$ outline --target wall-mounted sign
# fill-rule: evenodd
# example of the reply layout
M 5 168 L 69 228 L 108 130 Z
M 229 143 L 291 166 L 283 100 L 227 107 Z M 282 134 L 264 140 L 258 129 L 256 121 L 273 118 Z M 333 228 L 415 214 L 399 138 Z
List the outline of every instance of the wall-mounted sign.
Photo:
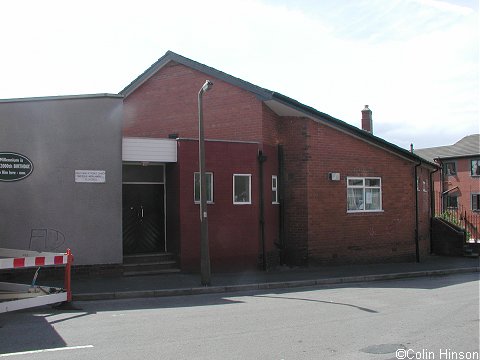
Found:
M 75 170 L 75 182 L 80 183 L 105 183 L 106 181 L 106 171 L 102 170 Z
M 33 170 L 33 163 L 25 156 L 17 153 L 7 152 L 0 152 L 0 181 L 8 182 L 21 180 L 25 178 L 31 174 Z

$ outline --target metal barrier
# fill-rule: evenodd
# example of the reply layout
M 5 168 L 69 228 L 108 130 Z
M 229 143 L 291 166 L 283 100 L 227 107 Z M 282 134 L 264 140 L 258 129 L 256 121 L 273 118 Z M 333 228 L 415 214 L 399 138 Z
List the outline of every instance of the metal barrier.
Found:
M 73 262 L 73 256 L 69 248 L 65 253 L 52 253 L 0 248 L 0 270 L 9 269 L 34 268 L 38 268 L 31 285 L 5 282 L 0 282 L 0 313 L 7 312 L 44 305 L 67 302 L 71 302 L 72 298 L 71 287 L 71 266 Z M 64 288 L 41 286 L 35 284 L 39 269 L 46 266 L 58 266 L 65 265 L 65 271 Z

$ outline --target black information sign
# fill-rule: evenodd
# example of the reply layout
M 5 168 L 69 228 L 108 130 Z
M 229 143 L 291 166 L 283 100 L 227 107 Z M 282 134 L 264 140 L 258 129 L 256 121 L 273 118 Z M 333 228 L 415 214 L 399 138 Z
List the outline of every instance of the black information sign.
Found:
M 0 181 L 8 182 L 20 180 L 25 178 L 31 174 L 33 170 L 33 163 L 25 156 L 17 153 L 7 152 L 0 152 Z

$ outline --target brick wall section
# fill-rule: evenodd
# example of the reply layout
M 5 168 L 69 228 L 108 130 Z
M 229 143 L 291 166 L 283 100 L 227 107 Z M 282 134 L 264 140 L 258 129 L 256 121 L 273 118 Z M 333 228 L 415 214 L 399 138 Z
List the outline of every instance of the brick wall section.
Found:
M 262 139 L 263 143 L 270 145 L 277 145 L 279 142 L 279 127 L 281 123 L 281 118 L 277 115 L 269 108 L 264 104 L 262 104 Z
M 271 188 L 272 175 L 276 175 L 278 180 L 279 171 L 277 147 L 263 144 L 263 153 L 267 158 L 263 165 L 264 177 L 263 185 L 264 189 L 264 217 L 265 223 L 264 228 L 265 244 L 267 251 L 267 268 L 273 268 L 280 263 L 278 246 L 280 241 L 279 232 L 279 209 L 280 205 L 272 203 L 272 186 Z
M 255 95 L 217 79 L 204 74 L 195 70 L 176 63 L 169 63 L 125 99 L 124 136 L 135 137 L 149 137 L 166 138 L 170 134 L 176 133 L 182 138 L 198 138 L 198 91 L 208 77 L 215 85 L 203 96 L 205 138 L 246 141 L 260 141 L 262 136 L 262 102 L 257 99 Z
M 308 132 L 308 121 L 304 119 L 295 117 L 283 117 L 279 119 L 279 127 L 280 141 L 284 148 L 284 175 L 285 198 L 283 205 L 285 209 L 285 259 L 288 264 L 303 265 L 307 263 L 308 253 L 308 247 L 309 227 L 308 218 L 309 212 L 308 203 L 307 178 L 309 163 Z
M 259 168 L 257 157 L 259 144 L 220 142 L 207 141 L 206 146 L 206 171 L 214 173 L 214 204 L 207 204 L 208 214 L 209 237 L 212 271 L 226 271 L 256 269 L 261 249 L 259 211 Z M 198 142 L 180 140 L 178 158 L 180 182 L 180 227 L 181 231 L 180 242 L 181 268 L 185 271 L 198 271 L 200 254 L 200 236 L 199 205 L 193 202 L 193 175 L 198 169 Z M 233 174 L 252 174 L 252 205 L 233 205 Z M 267 223 L 265 231 L 266 237 L 266 249 L 269 254 L 275 251 L 274 242 L 278 236 L 278 217 L 271 202 L 266 201 L 265 206 Z M 270 152 L 273 149 L 267 149 L 266 154 L 268 158 L 264 169 L 266 184 L 271 177 L 275 162 Z M 265 191 L 265 197 L 267 200 L 270 192 Z
M 431 216 L 432 218 L 431 204 L 430 171 L 426 168 L 422 166 L 417 168 L 417 176 L 419 181 L 419 185 L 417 189 L 418 203 L 419 228 L 418 231 L 420 257 L 420 261 L 431 252 Z
M 414 164 L 388 152 L 342 132 L 308 120 L 308 156 L 310 160 L 308 168 L 308 253 L 310 262 L 323 263 L 373 262 L 392 260 L 411 260 L 415 258 L 415 219 Z M 372 177 L 382 177 L 382 195 L 383 211 L 372 213 L 347 213 L 347 176 Z M 332 181 L 328 179 L 328 172 L 338 172 L 341 176 L 341 181 Z

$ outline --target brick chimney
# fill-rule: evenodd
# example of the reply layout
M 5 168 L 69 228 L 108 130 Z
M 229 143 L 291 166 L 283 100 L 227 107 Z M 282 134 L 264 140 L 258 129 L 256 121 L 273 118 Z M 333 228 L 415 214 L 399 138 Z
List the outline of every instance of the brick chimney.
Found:
M 362 113 L 362 119 L 361 121 L 363 130 L 373 134 L 372 112 L 369 108 L 368 105 L 365 105 L 365 108 L 361 111 Z

